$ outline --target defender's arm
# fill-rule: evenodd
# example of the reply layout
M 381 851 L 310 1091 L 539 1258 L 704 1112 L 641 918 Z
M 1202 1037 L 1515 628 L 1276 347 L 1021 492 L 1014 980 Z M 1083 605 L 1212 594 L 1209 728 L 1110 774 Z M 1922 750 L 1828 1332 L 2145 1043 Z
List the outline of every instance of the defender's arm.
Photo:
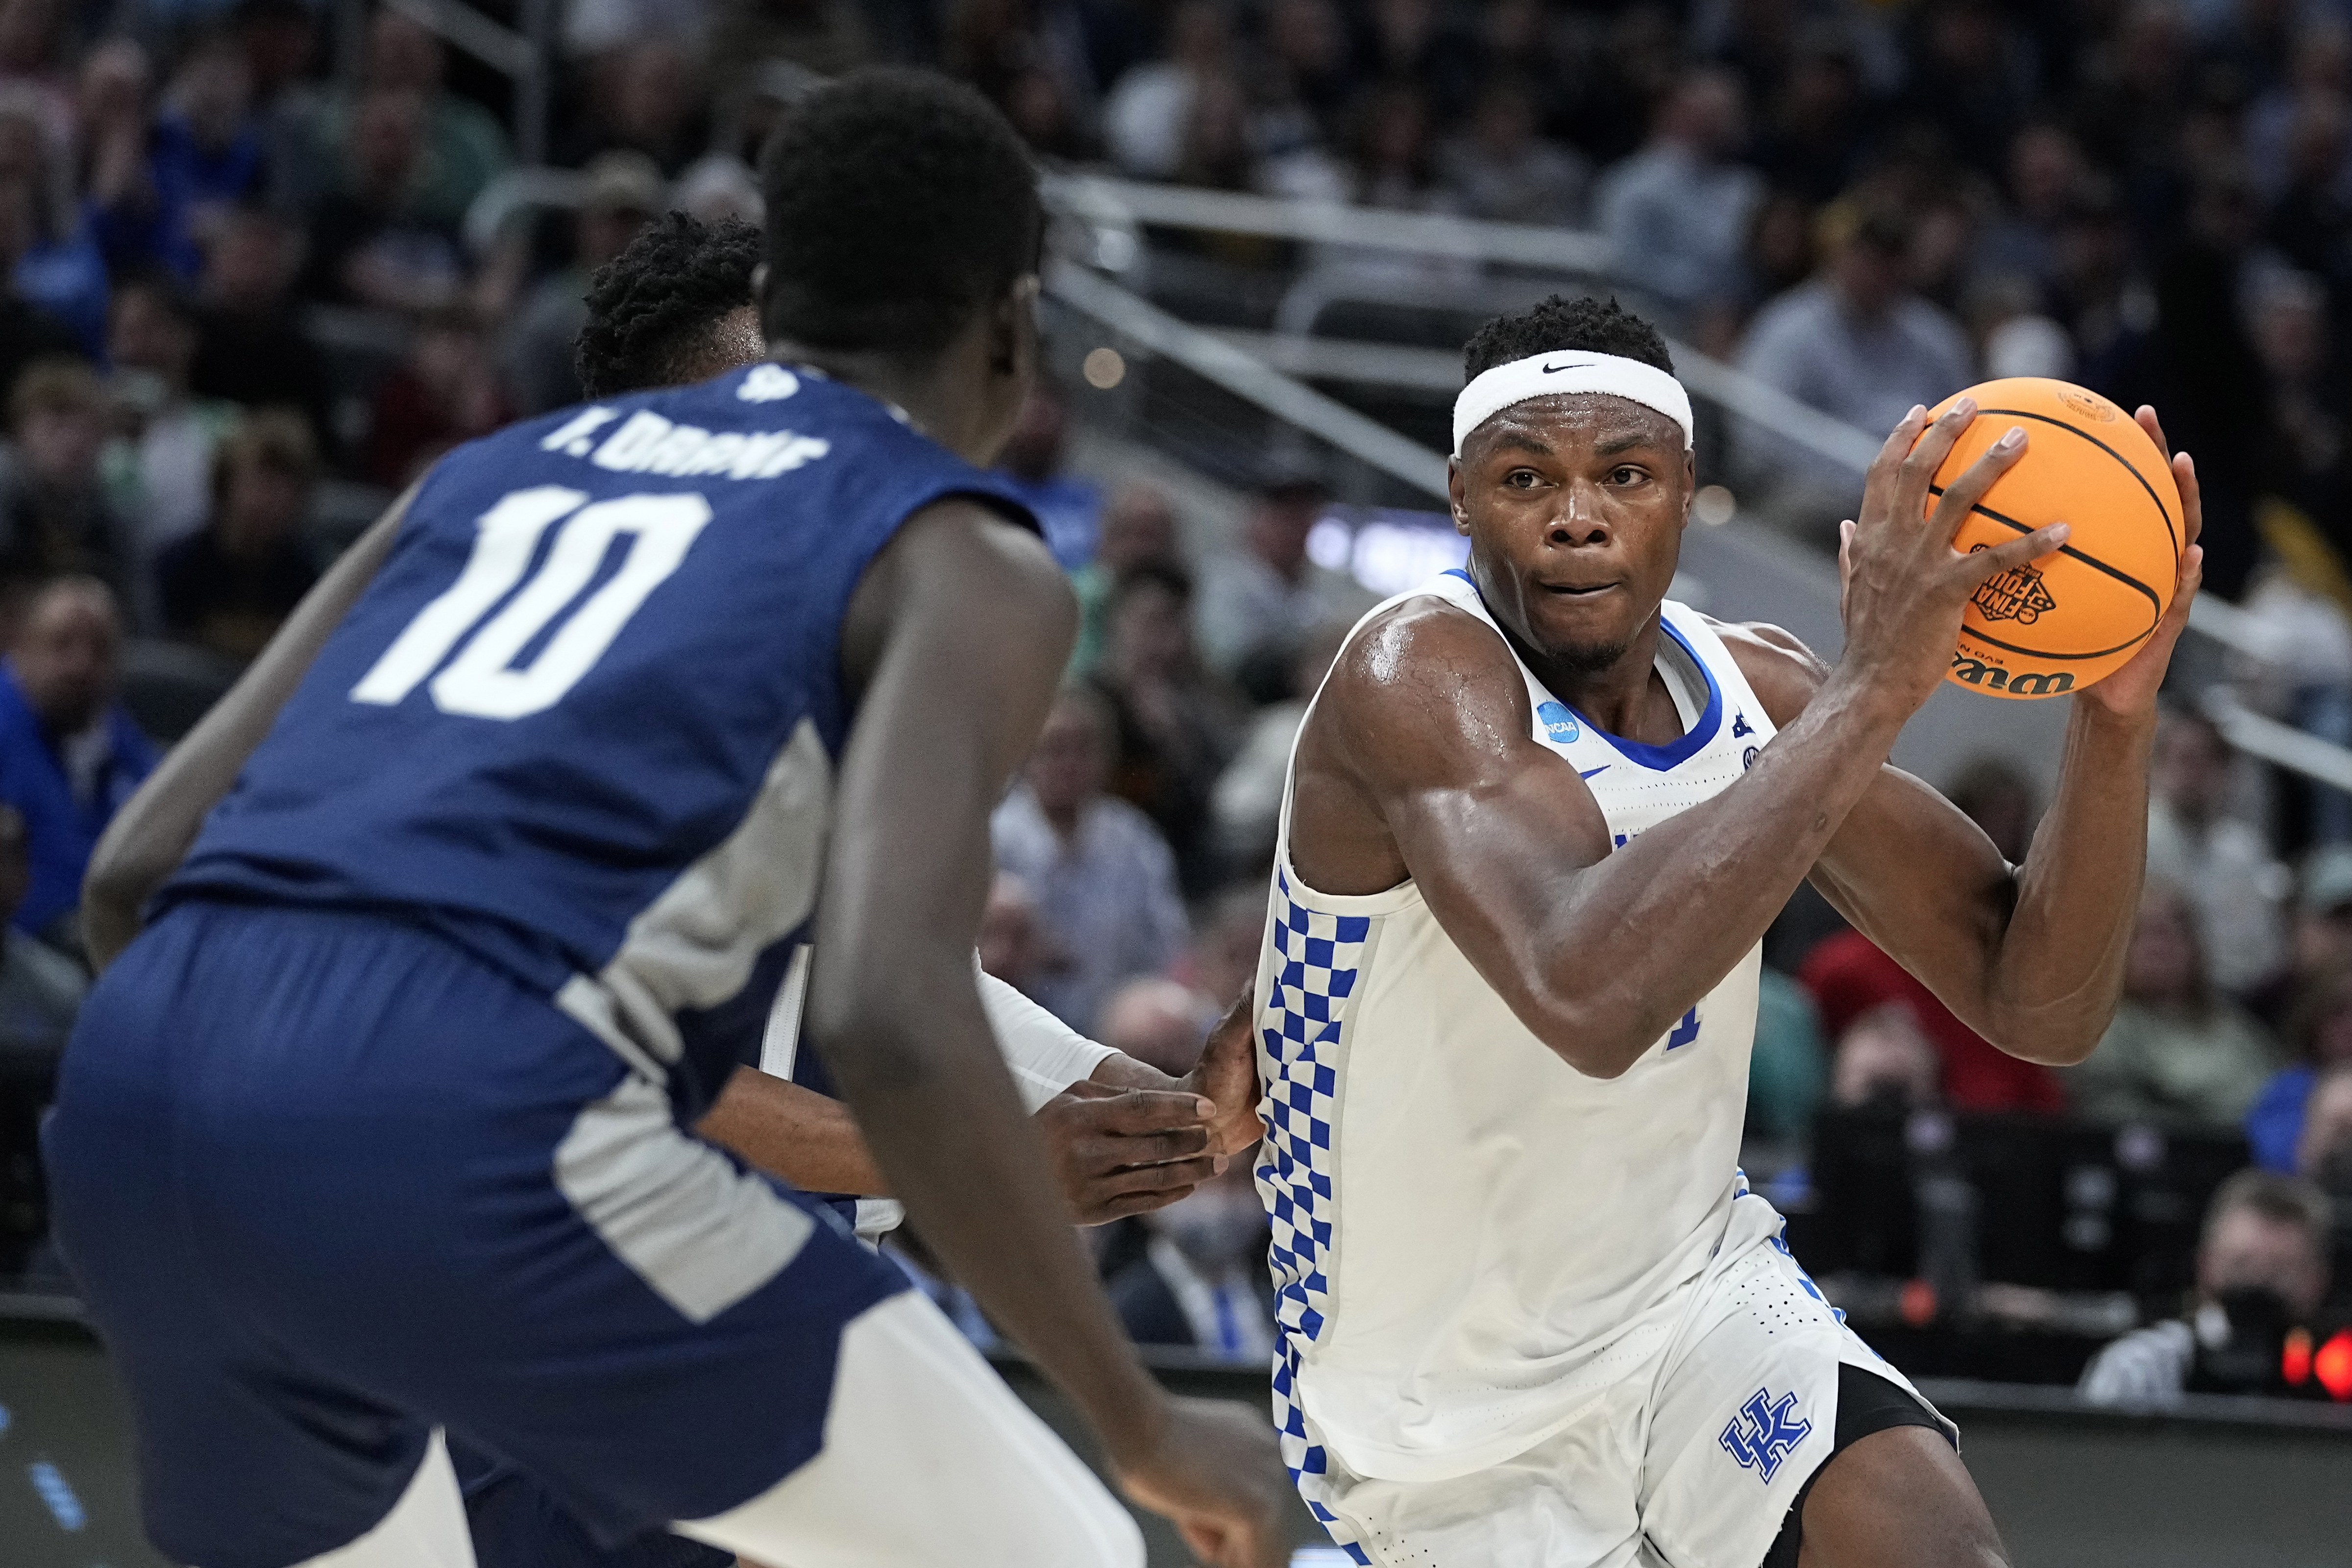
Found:
M 856 1113 L 886 1175 L 949 1270 L 1071 1396 L 1103 1438 L 1125 1484 L 1145 1502 L 1182 1518 L 1213 1518 L 1238 1530 L 1220 1556 L 1237 1564 L 1267 1554 L 1281 1476 L 1270 1436 L 1166 1396 L 1142 1368 L 1095 1281 L 989 1033 L 970 957 L 991 872 L 988 816 L 1040 729 L 1073 637 L 1076 605 L 1042 543 L 968 501 L 930 506 L 902 527 L 860 580 L 844 628 L 844 668 L 862 699 L 837 778 L 837 806 L 820 902 L 808 1014 L 810 1033 Z

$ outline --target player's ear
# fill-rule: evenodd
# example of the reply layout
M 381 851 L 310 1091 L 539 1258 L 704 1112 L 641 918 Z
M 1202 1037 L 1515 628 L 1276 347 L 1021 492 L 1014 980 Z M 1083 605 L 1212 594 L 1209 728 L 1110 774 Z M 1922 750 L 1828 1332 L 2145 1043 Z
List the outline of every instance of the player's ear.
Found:
M 1449 457 L 1447 460 L 1447 483 L 1451 515 L 1457 533 L 1466 536 L 1469 531 L 1465 497 L 1465 481 L 1459 458 Z
M 1026 384 L 1034 374 L 1039 353 L 1036 305 L 1041 285 L 1039 277 L 1032 272 L 1016 279 L 991 310 L 987 348 L 991 371 Z
M 1695 451 L 1686 447 L 1683 459 L 1685 486 L 1680 521 L 1681 525 L 1686 529 L 1696 492 Z

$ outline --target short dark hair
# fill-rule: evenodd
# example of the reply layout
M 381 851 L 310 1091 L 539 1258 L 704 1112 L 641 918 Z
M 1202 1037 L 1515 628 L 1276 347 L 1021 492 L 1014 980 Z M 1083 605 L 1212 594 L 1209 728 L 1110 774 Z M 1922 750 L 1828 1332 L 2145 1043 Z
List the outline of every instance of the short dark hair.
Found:
M 1482 326 L 1465 347 L 1465 383 L 1489 369 L 1546 353 L 1577 351 L 1612 354 L 1649 364 L 1672 375 L 1674 367 L 1663 336 L 1647 321 L 1622 309 L 1613 297 L 1604 301 L 1590 297 L 1568 298 L 1555 294 L 1524 313 L 1496 317 Z
M 761 230 L 732 217 L 707 225 L 684 213 L 671 212 L 645 226 L 621 252 L 594 271 L 586 298 L 589 314 L 575 341 L 574 370 L 586 397 L 602 398 L 671 383 L 677 370 L 696 354 L 717 322 L 730 311 L 753 305 L 752 276 L 761 258 Z
M 769 270 L 761 315 L 768 336 L 820 348 L 874 351 L 916 359 L 936 353 L 984 306 L 1038 263 L 1042 226 L 1034 168 L 1024 142 L 1002 115 L 974 90 L 930 71 L 885 67 L 859 71 L 807 95 L 784 113 L 761 157 Z

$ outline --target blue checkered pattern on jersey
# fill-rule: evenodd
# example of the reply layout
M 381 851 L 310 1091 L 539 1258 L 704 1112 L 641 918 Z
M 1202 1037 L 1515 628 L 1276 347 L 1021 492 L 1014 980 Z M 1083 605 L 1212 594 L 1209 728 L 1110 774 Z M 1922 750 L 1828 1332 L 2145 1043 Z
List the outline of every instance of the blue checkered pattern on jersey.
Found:
M 1334 1211 L 1334 1117 L 1347 1054 L 1341 1018 L 1356 989 L 1370 919 L 1316 912 L 1294 903 L 1286 877 L 1278 870 L 1273 909 L 1276 973 L 1259 1014 L 1260 1068 L 1266 1132 L 1255 1173 L 1271 1217 L 1270 1265 L 1276 1299 L 1277 1345 L 1273 1373 L 1273 1412 L 1286 1461 L 1312 1510 L 1354 1562 L 1369 1563 L 1370 1558 L 1330 1511 L 1317 1501 L 1304 1478 L 1326 1473 L 1325 1451 L 1310 1442 L 1295 1392 L 1302 1345 L 1318 1340 L 1328 1311 L 1328 1264 Z

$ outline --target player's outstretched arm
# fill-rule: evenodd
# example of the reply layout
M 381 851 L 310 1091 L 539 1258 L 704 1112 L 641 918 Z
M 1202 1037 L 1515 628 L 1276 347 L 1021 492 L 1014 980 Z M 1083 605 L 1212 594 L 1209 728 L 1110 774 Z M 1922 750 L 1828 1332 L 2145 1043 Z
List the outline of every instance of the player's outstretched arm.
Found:
M 812 1037 L 856 1113 L 885 1174 L 950 1272 L 1068 1394 L 1099 1435 L 1129 1493 L 1176 1520 L 1194 1544 L 1235 1568 L 1280 1561 L 1275 1529 L 1284 1477 L 1270 1430 L 1167 1396 L 1145 1372 L 1094 1279 L 990 1035 L 969 958 L 991 872 L 988 816 L 1039 730 L 1074 636 L 1075 604 L 1041 543 L 972 503 L 950 500 L 912 518 L 868 569 L 853 598 L 844 634 L 844 669 L 861 700 L 837 781 L 837 807 L 820 905 L 808 1016 Z
M 94 966 L 103 969 L 138 932 L 142 905 L 185 857 L 205 817 L 228 790 L 335 628 L 365 591 L 389 552 L 415 487 L 410 488 L 331 565 L 263 651 L 116 814 L 94 850 L 83 881 L 81 920 L 85 947 Z
M 1927 482 L 1975 412 L 1966 402 L 1931 427 L 1916 408 L 1894 431 L 1870 473 L 1844 602 L 1848 653 L 1742 780 L 1612 852 L 1604 817 L 1573 769 L 1533 740 L 1528 696 L 1509 650 L 1486 626 L 1434 600 L 1408 601 L 1364 630 L 1346 649 L 1300 742 L 1292 841 L 1294 863 L 1308 885 L 1329 894 L 1370 894 L 1412 877 L 1447 932 L 1528 1028 L 1578 1070 L 1605 1078 L 1622 1073 L 1749 950 L 1874 781 L 1903 724 L 1940 682 L 1968 597 L 1988 576 L 2055 548 L 2063 531 L 2047 529 L 1968 557 L 1950 549 L 1953 524 L 2024 448 L 1996 444 L 1927 513 Z
M 1843 915 L 1929 987 L 1963 1022 L 2013 1056 L 2053 1065 L 2073 1065 L 2091 1053 L 2114 1013 L 2142 880 L 2157 694 L 2201 578 L 2201 509 L 2193 463 L 2186 453 L 2169 458 L 2182 501 L 2186 537 L 2172 604 L 2154 635 L 2129 664 L 2074 698 L 2058 790 L 2021 867 L 2010 867 L 1979 828 L 1930 787 L 1892 767 L 1884 770 L 1827 847 L 1811 879 Z M 1827 679 L 1829 670 L 1787 634 L 1772 627 L 1723 628 L 1727 641 L 1777 723 L 1800 712 Z M 2162 449 L 2165 441 L 2152 408 L 2137 416 Z

